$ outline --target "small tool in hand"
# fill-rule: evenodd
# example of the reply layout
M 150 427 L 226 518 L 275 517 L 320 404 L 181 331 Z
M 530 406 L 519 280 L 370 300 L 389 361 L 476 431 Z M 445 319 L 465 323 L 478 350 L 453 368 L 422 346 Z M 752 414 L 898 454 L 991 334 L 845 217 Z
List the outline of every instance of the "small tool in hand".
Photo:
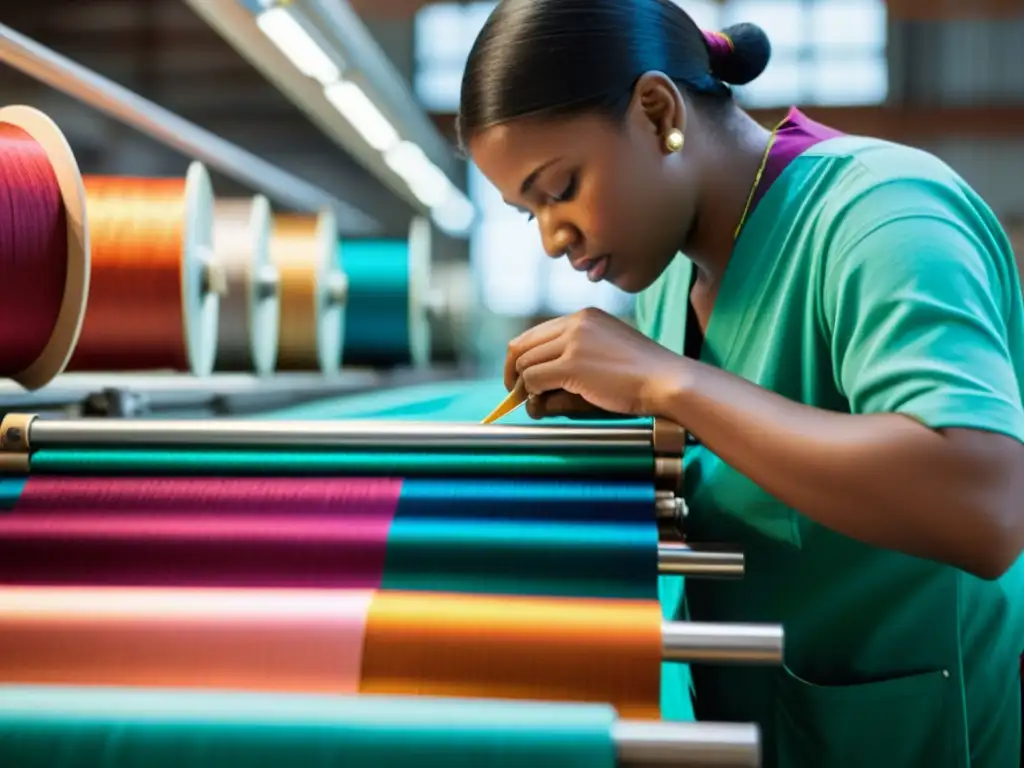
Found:
M 510 413 L 528 401 L 530 396 L 527 392 L 522 379 L 520 378 L 513 389 L 506 397 L 482 422 L 484 424 L 490 424 Z

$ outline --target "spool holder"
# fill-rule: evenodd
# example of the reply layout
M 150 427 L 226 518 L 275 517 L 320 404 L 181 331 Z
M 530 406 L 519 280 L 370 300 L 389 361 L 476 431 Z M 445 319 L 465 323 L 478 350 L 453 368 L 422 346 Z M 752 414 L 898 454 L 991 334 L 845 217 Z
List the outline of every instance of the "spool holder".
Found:
M 433 321 L 438 321 L 446 318 L 450 309 L 448 300 L 443 290 L 435 286 L 431 286 L 424 299 L 424 308 L 429 318 Z
M 7 414 L 0 423 L 0 475 L 9 474 L 27 474 L 29 470 L 30 458 L 30 435 L 31 425 L 37 416 L 33 414 Z
M 280 276 L 278 271 L 274 265 L 268 263 L 260 266 L 255 272 L 254 279 L 255 294 L 258 301 L 264 301 L 275 297 L 280 292 Z
M 656 486 L 662 490 L 668 490 L 678 494 L 682 492 L 683 480 L 683 457 L 686 441 L 686 432 L 682 427 L 657 417 L 654 421 L 651 433 L 651 442 L 654 454 Z
M 348 302 L 349 282 L 347 277 L 341 270 L 332 270 L 328 275 L 326 282 L 325 299 L 327 304 L 331 306 L 343 306 Z
M 197 250 L 197 258 L 201 265 L 201 279 L 200 290 L 205 295 L 213 295 L 223 299 L 228 293 L 227 273 L 222 263 L 216 257 L 212 249 L 206 246 L 200 246 Z
M 674 540 L 684 540 L 685 520 L 687 513 L 687 507 L 684 499 L 671 490 L 657 490 L 655 501 L 655 514 L 659 532 L 663 539 Z

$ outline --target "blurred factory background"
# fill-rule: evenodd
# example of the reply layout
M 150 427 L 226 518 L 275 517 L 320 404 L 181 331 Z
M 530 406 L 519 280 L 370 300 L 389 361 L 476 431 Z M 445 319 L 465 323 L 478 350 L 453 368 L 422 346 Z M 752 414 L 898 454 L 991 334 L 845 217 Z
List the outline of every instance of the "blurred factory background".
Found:
M 791 103 L 846 131 L 889 138 L 928 149 L 945 159 L 979 190 L 1015 235 L 1018 253 L 1024 250 L 1024 53 L 1024 6 L 1014 0 L 679 0 L 702 26 L 715 29 L 743 19 L 761 24 L 773 41 L 774 55 L 766 75 L 740 93 L 744 103 L 767 122 Z M 38 0 L 5 7 L 3 23 L 189 120 L 318 185 L 360 212 L 340 219 L 341 235 L 369 226 L 384 236 L 405 236 L 412 217 L 428 210 L 432 190 L 413 190 L 371 140 L 369 144 L 333 100 L 267 41 L 290 33 L 253 22 L 269 3 L 251 0 Z M 458 156 L 450 142 L 462 70 L 470 45 L 494 3 L 400 0 L 298 0 L 291 10 L 335 64 L 357 71 L 363 91 L 389 121 L 403 130 L 476 208 L 476 218 L 467 231 L 465 206 L 435 211 L 435 262 L 470 263 L 478 310 L 470 340 L 472 356 L 486 366 L 499 357 L 508 336 L 534 319 L 594 305 L 628 315 L 631 301 L 608 285 L 593 286 L 564 263 L 544 258 L 534 226 L 501 203 L 493 189 Z M 12 68 L 1 67 L 0 84 L 6 103 L 29 103 L 50 114 L 65 131 L 84 173 L 162 176 L 183 173 L 189 158 Z M 218 195 L 245 191 L 243 187 L 214 175 Z

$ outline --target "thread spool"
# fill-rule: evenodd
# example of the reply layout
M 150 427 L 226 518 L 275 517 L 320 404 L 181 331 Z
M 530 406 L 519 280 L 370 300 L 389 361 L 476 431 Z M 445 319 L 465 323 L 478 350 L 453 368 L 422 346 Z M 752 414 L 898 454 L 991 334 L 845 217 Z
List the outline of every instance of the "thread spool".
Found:
M 8 376 L 29 390 L 44 386 L 65 369 L 79 337 L 89 292 L 90 272 L 89 234 L 82 178 L 74 156 L 62 132 L 50 118 L 35 109 L 22 106 L 0 108 L 0 195 L 11 218 L 0 226 L 0 276 L 6 296 L 0 304 L 0 376 Z
M 260 375 L 272 374 L 277 356 L 279 319 L 280 310 L 278 269 L 270 262 L 271 211 L 268 200 L 261 194 L 248 199 L 218 200 L 215 207 L 214 246 L 217 260 L 223 268 L 227 291 L 221 302 L 216 360 L 216 370 L 254 372 Z
M 430 363 L 430 326 L 428 314 L 430 295 L 431 231 L 429 221 L 417 217 L 411 224 L 408 241 L 392 240 L 353 240 L 338 244 L 339 252 L 344 254 L 345 270 L 349 284 L 344 346 L 346 363 L 379 366 L 405 366 L 424 367 Z
M 474 356 L 474 336 L 477 329 L 476 315 L 479 305 L 478 294 L 470 266 L 466 261 L 437 261 L 432 265 L 431 288 L 428 300 L 428 314 L 430 321 L 434 362 L 455 362 L 461 359 Z
M 213 257 L 213 194 L 209 176 L 203 164 L 193 161 L 184 178 L 85 177 L 86 208 L 91 222 L 92 273 L 89 303 L 78 344 L 68 369 L 78 371 L 173 370 L 203 376 L 212 372 L 216 343 L 219 297 L 225 291 L 223 272 Z
M 316 215 L 279 214 L 274 217 L 270 245 L 271 261 L 279 272 L 280 318 L 277 366 L 279 370 L 302 371 L 320 371 L 326 374 L 336 373 L 340 367 L 342 352 L 344 309 L 347 299 L 347 281 L 336 260 L 335 249 L 337 226 L 334 215 L 326 210 Z

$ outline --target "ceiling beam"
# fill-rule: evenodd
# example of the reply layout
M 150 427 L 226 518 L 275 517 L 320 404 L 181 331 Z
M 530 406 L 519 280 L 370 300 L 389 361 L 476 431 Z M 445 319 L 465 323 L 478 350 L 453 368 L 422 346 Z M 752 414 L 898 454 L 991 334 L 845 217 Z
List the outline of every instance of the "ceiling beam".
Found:
M 1019 18 L 1024 17 L 1024 7 L 1019 0 L 934 0 L 887 0 L 890 19 L 900 20 L 931 21 L 978 19 L 997 19 L 1015 17 Z
M 888 0 L 890 16 L 894 19 L 926 20 L 999 18 L 1024 15 L 1020 0 Z M 353 9 L 362 16 L 372 19 L 395 19 L 410 18 L 423 6 L 437 0 L 348 0 Z
M 808 107 L 804 111 L 812 118 L 849 134 L 864 135 L 913 145 L 946 139 L 973 139 L 977 140 L 1024 137 L 1024 106 L 1001 106 L 997 107 L 911 107 L 903 108 L 881 107 Z M 762 124 L 773 125 L 785 115 L 786 109 L 749 109 L 750 114 Z M 450 138 L 454 138 L 454 114 L 437 114 L 434 118 L 440 130 Z

